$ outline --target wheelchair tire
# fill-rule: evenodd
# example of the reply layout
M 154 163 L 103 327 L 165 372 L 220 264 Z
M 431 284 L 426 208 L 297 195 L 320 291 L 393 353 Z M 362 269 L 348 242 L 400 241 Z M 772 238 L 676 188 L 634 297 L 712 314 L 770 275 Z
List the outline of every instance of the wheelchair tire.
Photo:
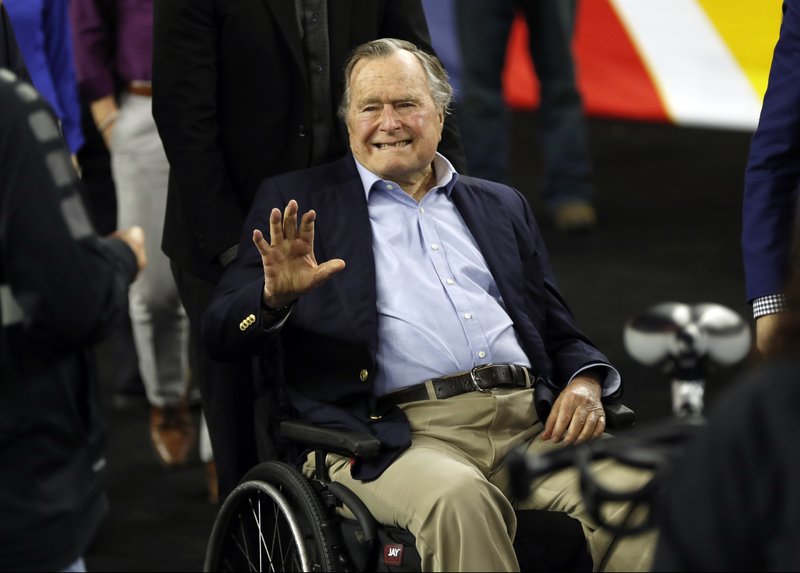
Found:
M 307 479 L 295 468 L 282 462 L 268 461 L 251 469 L 222 505 L 214 524 L 206 554 L 203 571 L 334 571 L 339 568 L 326 535 L 326 519 L 320 500 Z

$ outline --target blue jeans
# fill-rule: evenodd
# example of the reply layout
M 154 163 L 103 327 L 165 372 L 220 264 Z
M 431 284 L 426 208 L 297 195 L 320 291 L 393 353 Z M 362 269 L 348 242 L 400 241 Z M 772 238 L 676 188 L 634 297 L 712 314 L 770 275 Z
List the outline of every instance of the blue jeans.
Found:
M 502 86 L 502 75 L 506 54 L 506 48 L 516 5 L 524 11 L 529 30 L 529 48 L 541 87 L 539 117 L 541 147 L 546 169 L 543 180 L 543 196 L 549 208 L 553 209 L 572 200 L 591 200 L 594 191 L 590 181 L 591 169 L 582 101 L 576 85 L 574 60 L 571 47 L 577 0 L 464 0 L 455 2 L 455 17 L 462 59 L 462 86 L 458 109 L 459 125 L 470 175 L 508 183 L 510 174 L 510 112 L 504 102 Z

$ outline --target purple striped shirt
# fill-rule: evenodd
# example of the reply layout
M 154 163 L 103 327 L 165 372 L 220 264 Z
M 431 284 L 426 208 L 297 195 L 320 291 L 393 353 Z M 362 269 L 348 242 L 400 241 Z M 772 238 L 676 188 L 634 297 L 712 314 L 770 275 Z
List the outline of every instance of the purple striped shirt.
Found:
M 108 30 L 102 14 L 98 9 L 95 0 L 71 0 L 70 15 L 73 29 L 75 61 L 79 85 L 84 94 L 92 101 L 114 93 L 114 72 L 123 82 L 140 81 L 150 81 L 152 76 L 152 54 L 153 0 L 116 0 L 116 30 Z

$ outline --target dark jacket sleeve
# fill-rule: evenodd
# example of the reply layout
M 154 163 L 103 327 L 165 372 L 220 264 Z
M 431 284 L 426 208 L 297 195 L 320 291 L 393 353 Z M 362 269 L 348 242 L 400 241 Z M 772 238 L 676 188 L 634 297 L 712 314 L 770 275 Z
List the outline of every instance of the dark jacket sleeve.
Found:
M 101 239 L 96 236 L 89 221 L 79 194 L 77 178 L 61 139 L 52 112 L 29 85 L 0 78 L 0 211 L 0 247 L 2 258 L 2 282 L 9 286 L 14 298 L 23 311 L 25 331 L 53 348 L 79 349 L 100 339 L 127 310 L 127 288 L 137 271 L 135 258 L 131 250 L 119 239 Z
M 753 137 L 745 175 L 742 242 L 746 284 L 746 295 L 748 300 L 758 297 L 782 292 L 789 273 L 789 264 L 793 241 L 792 231 L 795 224 L 797 196 L 800 191 L 800 0 L 785 0 L 783 6 L 784 13 L 779 39 L 775 48 L 768 83 L 758 127 Z

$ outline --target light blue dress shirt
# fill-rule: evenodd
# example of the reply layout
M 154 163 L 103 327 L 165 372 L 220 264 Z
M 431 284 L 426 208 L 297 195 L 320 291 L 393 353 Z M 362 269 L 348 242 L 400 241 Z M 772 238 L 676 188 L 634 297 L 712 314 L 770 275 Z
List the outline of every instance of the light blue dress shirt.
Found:
M 521 345 L 495 281 L 477 244 L 452 200 L 453 189 L 458 176 L 448 160 L 437 153 L 433 163 L 436 184 L 418 203 L 396 183 L 384 180 L 355 161 L 365 191 L 372 233 L 375 266 L 378 323 L 377 370 L 374 383 L 375 394 L 380 396 L 435 378 L 469 370 L 475 366 L 488 363 L 532 366 Z M 603 395 L 609 395 L 619 387 L 621 380 L 617 371 L 605 364 L 588 364 L 572 375 L 599 365 L 607 369 L 607 377 L 603 385 Z
M 451 164 L 438 153 L 433 163 L 437 185 L 418 203 L 395 183 L 383 180 L 356 162 L 367 197 L 375 263 L 378 324 L 377 370 L 375 380 L 375 394 L 383 395 L 426 380 L 467 370 L 479 364 L 494 363 L 531 365 L 520 344 L 497 286 L 475 241 L 452 200 L 453 187 L 458 177 Z

